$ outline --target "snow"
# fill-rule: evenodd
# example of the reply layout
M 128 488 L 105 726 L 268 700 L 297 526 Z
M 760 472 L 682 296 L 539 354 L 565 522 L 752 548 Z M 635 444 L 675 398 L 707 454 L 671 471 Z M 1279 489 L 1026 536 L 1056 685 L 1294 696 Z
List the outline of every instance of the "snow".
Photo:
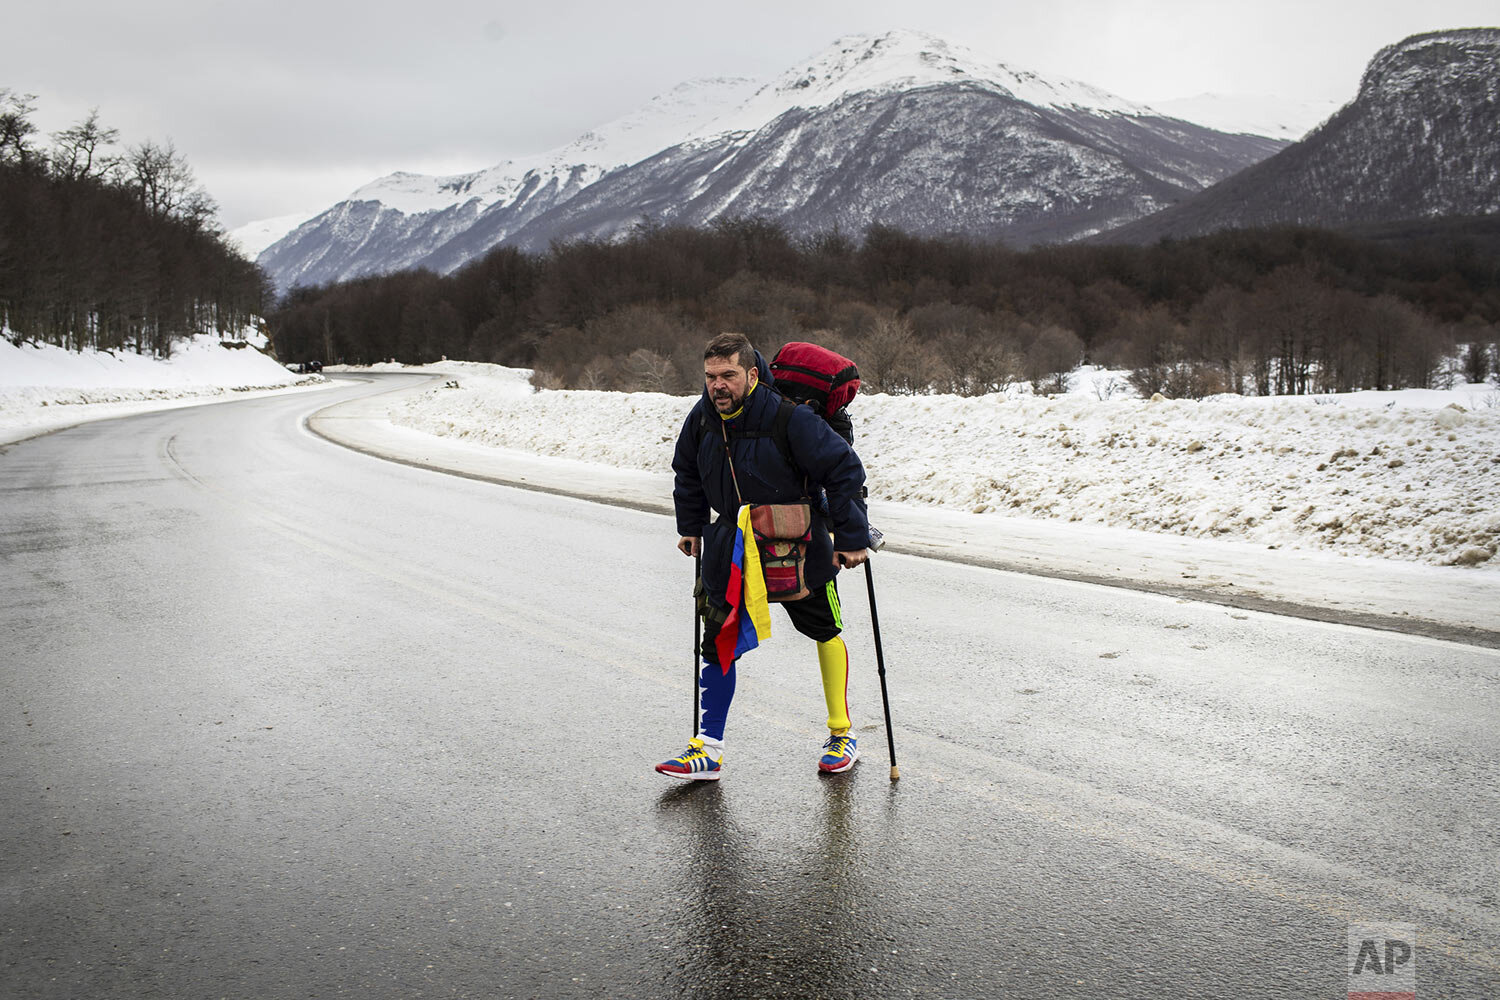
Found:
M 1157 113 L 1148 106 L 1132 102 L 1078 81 L 1045 78 L 1030 71 L 1013 69 L 967 47 L 930 34 L 913 31 L 897 31 L 876 35 L 851 35 L 840 38 L 806 62 L 795 66 L 756 92 L 747 102 L 701 126 L 697 138 L 706 138 L 730 132 L 755 132 L 793 108 L 814 109 L 831 105 L 854 93 L 886 93 L 958 82 L 969 83 L 1015 97 L 1035 106 L 1080 109 L 1102 114 L 1149 115 Z
M 489 170 L 471 174 L 435 176 L 405 172 L 397 172 L 374 180 L 349 195 L 346 201 L 354 203 L 372 201 L 404 214 L 417 214 L 444 209 L 476 199 L 482 206 L 500 198 L 519 187 L 521 173 L 516 170 L 513 161 L 506 161 Z
M 401 172 L 377 179 L 353 192 L 346 201 L 376 201 L 387 207 L 409 215 L 440 211 L 475 199 L 481 208 L 518 197 L 530 176 L 545 184 L 550 177 L 564 177 L 577 168 L 584 172 L 583 183 L 591 183 L 610 170 L 636 162 L 684 140 L 705 120 L 744 99 L 757 85 L 750 79 L 726 77 L 690 80 L 658 96 L 630 114 L 592 129 L 567 145 L 537 155 L 512 158 L 477 172 L 441 177 Z
M 1191 97 L 1152 102 L 1152 107 L 1166 115 L 1226 133 L 1256 135 L 1291 141 L 1298 140 L 1333 115 L 1342 106 L 1336 101 L 1302 101 L 1265 95 L 1213 94 L 1204 93 Z
M 760 85 L 759 81 L 735 76 L 688 81 L 657 97 L 633 113 L 588 132 L 553 155 L 558 161 L 587 163 L 607 168 L 632 164 L 681 142 L 705 121 L 748 98 Z
M 263 352 L 266 339 L 260 332 L 248 329 L 240 340 L 222 342 L 214 336 L 200 336 L 179 345 L 170 359 L 163 360 L 128 352 L 70 351 L 51 345 L 15 342 L 13 333 L 7 329 L 0 338 L 0 445 L 79 423 L 140 412 L 299 387 L 321 387 L 330 384 L 325 379 L 294 374 Z
M 254 221 L 230 231 L 226 235 L 231 243 L 238 247 L 246 258 L 253 261 L 259 256 L 261 252 L 300 226 L 310 218 L 305 214 L 292 214 L 269 219 Z
M 1294 549 L 1443 565 L 1471 563 L 1499 571 L 1500 527 L 1500 391 L 1486 384 L 1454 389 L 1356 393 L 1333 397 L 1219 397 L 1202 401 L 1096 397 L 1086 386 L 1065 396 L 861 396 L 854 407 L 857 448 L 867 468 L 872 500 L 982 516 L 1011 516 L 1200 538 L 1228 539 L 1272 549 Z M 464 362 L 430 366 L 458 385 L 404 396 L 390 406 L 389 418 L 395 425 L 463 442 L 650 473 L 669 472 L 671 448 L 692 399 L 659 394 L 532 390 L 525 371 Z

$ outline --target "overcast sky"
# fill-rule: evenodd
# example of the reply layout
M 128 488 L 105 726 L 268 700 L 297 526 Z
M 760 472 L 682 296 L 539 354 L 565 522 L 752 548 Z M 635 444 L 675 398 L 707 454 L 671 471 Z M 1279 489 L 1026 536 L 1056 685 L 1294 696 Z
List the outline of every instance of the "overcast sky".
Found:
M 565 144 L 587 129 L 628 112 L 681 81 L 704 76 L 772 77 L 842 35 L 909 28 L 938 34 L 1019 68 L 1082 80 L 1126 98 L 1148 102 L 1211 92 L 1345 102 L 1353 97 L 1364 66 L 1379 48 L 1419 31 L 1497 24 L 1496 0 L 1236 0 L 976 0 L 760 0 L 756 3 L 574 0 L 517 3 L 468 0 L 367 0 L 363 5 L 306 0 L 37 2 L 14 0 L 0 19 L 7 41 L 0 86 L 38 96 L 36 121 L 47 133 L 65 127 L 95 107 L 126 143 L 172 139 L 220 205 L 223 225 L 324 209 L 357 187 L 392 170 L 456 173 Z

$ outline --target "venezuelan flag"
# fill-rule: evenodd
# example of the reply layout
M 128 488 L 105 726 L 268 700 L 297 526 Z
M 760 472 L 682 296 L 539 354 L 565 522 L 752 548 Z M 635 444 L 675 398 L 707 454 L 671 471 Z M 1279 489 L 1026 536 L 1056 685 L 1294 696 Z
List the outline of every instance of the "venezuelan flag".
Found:
M 728 584 L 723 597 L 731 610 L 715 639 L 715 647 L 723 672 L 727 673 L 737 658 L 771 636 L 770 615 L 763 574 L 751 524 L 749 505 L 743 505 L 739 511 Z

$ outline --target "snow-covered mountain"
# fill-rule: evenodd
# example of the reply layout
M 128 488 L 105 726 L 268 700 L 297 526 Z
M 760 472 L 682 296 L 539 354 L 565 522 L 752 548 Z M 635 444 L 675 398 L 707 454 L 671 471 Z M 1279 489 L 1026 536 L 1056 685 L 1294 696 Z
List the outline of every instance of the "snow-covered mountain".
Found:
M 294 214 L 267 219 L 254 221 L 227 232 L 226 236 L 249 259 L 254 260 L 267 248 L 308 220 L 306 214 Z
M 1476 216 L 1500 214 L 1500 28 L 1475 28 L 1420 34 L 1381 50 L 1368 65 L 1356 98 L 1300 142 L 1175 207 L 1109 234 L 1108 241 L 1150 242 L 1165 236 L 1190 236 L 1227 228 L 1288 224 L 1348 227 L 1447 216 Z
M 1204 93 L 1195 96 L 1152 102 L 1152 107 L 1161 113 L 1230 134 L 1249 134 L 1293 141 L 1300 139 L 1336 112 L 1341 105 L 1334 101 L 1302 101 L 1269 95 L 1223 94 Z
M 754 93 L 750 99 L 707 122 L 699 131 L 700 137 L 758 131 L 792 110 L 814 111 L 835 105 L 854 94 L 881 96 L 962 82 L 1039 107 L 1066 108 L 1114 114 L 1157 114 L 1153 110 L 1079 82 L 1047 79 L 986 58 L 973 50 L 931 34 L 899 30 L 877 36 L 853 35 L 840 38 L 808 61 L 792 67 Z
M 681 141 L 704 121 L 755 91 L 756 81 L 740 78 L 717 78 L 690 81 L 652 99 L 644 108 L 584 134 L 561 148 L 535 156 L 512 159 L 475 173 L 443 177 L 398 172 L 365 185 L 350 196 L 348 201 L 373 201 L 410 216 L 473 202 L 482 210 L 513 202 L 541 178 L 551 179 L 579 172 L 588 178 L 637 161 L 666 146 Z
M 564 147 L 535 156 L 512 159 L 473 173 L 441 177 L 399 172 L 366 184 L 343 201 L 302 224 L 265 250 L 258 258 L 280 288 L 394 271 L 424 263 L 432 253 L 485 218 L 486 251 L 534 216 L 571 197 L 607 173 L 684 138 L 704 120 L 748 95 L 755 87 L 754 81 L 734 77 L 689 81 L 660 96 L 630 115 L 588 132 Z
M 647 216 L 661 223 L 698 225 L 726 216 L 766 216 L 799 233 L 839 227 L 854 234 L 877 222 L 920 233 L 962 234 L 1027 243 L 1076 238 L 1138 218 L 1272 154 L 1285 142 L 1258 136 L 1227 134 L 1177 119 L 1083 84 L 1017 70 L 929 34 L 895 32 L 877 36 L 848 36 L 759 88 L 744 79 L 687 83 L 641 111 L 543 156 L 513 160 L 478 173 L 440 179 L 400 173 L 368 185 L 272 245 L 259 259 L 282 288 L 421 266 L 447 273 L 502 243 L 539 251 L 558 239 L 617 237 Z

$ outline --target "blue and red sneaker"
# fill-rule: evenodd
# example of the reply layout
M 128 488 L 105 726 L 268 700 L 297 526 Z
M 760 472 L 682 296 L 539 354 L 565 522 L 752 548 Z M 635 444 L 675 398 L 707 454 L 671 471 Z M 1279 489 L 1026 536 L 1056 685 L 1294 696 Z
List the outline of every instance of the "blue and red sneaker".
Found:
M 701 737 L 694 737 L 689 742 L 687 750 L 678 756 L 656 765 L 654 771 L 668 776 L 685 780 L 718 780 L 721 775 L 723 745 L 721 741 L 711 741 Z
M 839 773 L 849 770 L 854 765 L 858 758 L 856 739 L 849 734 L 847 729 L 832 734 L 823 745 L 824 752 L 819 761 L 819 771 L 827 773 Z

